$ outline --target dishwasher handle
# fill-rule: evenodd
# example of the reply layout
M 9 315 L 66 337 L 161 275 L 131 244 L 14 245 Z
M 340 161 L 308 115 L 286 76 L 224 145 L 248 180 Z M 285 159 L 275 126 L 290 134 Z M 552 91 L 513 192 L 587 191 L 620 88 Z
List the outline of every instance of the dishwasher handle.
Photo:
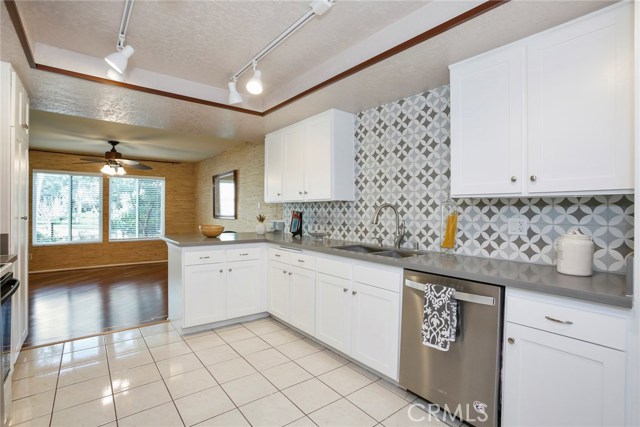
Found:
M 456 300 L 468 302 L 475 303 L 483 305 L 495 306 L 495 298 L 486 296 L 455 291 L 454 296 Z M 409 279 L 405 279 L 405 286 L 409 287 L 416 290 L 423 292 L 425 291 L 425 284 L 413 281 Z

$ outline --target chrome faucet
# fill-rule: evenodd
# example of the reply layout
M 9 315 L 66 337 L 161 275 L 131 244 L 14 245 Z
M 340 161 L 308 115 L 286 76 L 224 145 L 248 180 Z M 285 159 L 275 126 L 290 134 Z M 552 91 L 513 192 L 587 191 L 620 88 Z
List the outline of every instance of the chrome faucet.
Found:
M 396 208 L 392 205 L 388 203 L 384 203 L 376 209 L 372 220 L 370 224 L 377 225 L 379 221 L 380 214 L 383 208 L 390 208 L 394 212 L 396 221 L 396 235 L 394 239 L 394 247 L 399 249 L 400 243 L 404 235 L 404 231 L 405 227 L 403 221 L 400 221 L 400 217 L 398 212 Z

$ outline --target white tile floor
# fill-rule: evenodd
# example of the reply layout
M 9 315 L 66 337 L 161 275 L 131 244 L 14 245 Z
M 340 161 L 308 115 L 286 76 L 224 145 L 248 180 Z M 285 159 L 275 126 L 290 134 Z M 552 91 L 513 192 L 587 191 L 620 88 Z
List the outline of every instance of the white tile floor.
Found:
M 423 420 L 419 422 L 410 421 L 408 410 L 416 397 L 348 361 L 272 319 L 268 318 L 182 337 L 167 323 L 23 351 L 15 367 L 13 387 L 12 426 L 116 427 L 131 426 L 354 426 L 425 426 L 444 427 L 443 423 L 416 408 L 410 414 Z

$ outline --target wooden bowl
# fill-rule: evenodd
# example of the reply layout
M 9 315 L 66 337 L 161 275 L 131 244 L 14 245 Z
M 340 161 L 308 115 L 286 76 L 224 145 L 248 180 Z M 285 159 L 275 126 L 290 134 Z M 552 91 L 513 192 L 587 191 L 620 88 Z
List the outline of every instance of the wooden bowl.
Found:
M 218 225 L 201 225 L 200 224 L 199 229 L 202 234 L 207 237 L 212 238 L 219 236 L 224 230 L 224 226 Z

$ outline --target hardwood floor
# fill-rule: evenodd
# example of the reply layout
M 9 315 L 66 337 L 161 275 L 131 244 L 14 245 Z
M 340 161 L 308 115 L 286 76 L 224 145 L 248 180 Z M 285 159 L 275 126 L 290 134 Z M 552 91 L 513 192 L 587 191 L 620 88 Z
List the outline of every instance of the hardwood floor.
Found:
M 31 274 L 29 278 L 29 334 L 25 343 L 25 347 L 35 346 L 123 329 L 160 321 L 168 317 L 167 298 L 167 263 L 141 265 Z

